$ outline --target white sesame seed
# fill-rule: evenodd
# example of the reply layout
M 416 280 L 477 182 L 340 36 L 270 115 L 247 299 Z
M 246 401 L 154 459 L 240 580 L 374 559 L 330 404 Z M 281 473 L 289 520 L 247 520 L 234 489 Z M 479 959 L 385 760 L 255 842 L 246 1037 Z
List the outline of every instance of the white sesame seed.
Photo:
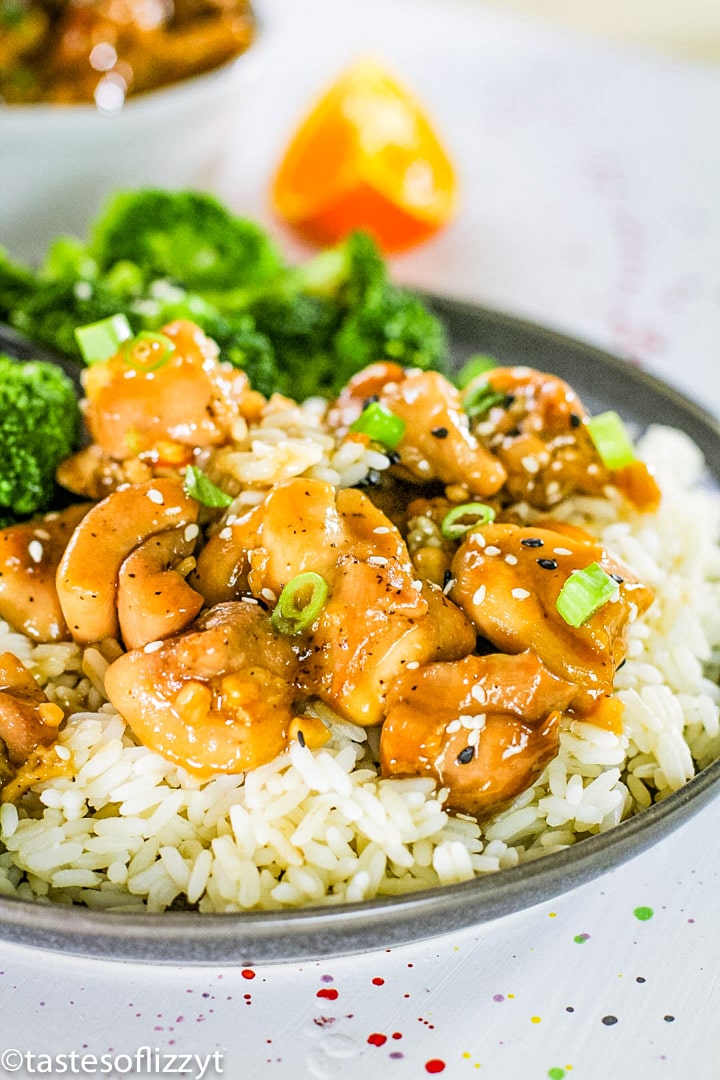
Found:
M 457 579 L 451 577 L 444 586 L 442 591 L 444 595 L 448 595 L 457 582 Z
M 44 550 L 43 545 L 37 540 L 31 540 L 28 546 L 28 554 L 34 563 L 38 564 L 42 561 Z
M 144 653 L 149 654 L 159 650 L 163 645 L 163 640 L 156 640 L 148 643 L 144 646 L 143 651 Z
M 592 463 L 587 466 L 587 470 L 588 474 L 597 475 L 599 471 L 598 464 Z
M 419 661 L 409 661 L 406 665 L 406 670 L 414 670 L 419 669 L 420 665 Z
M 45 522 L 49 522 L 56 521 L 60 516 L 59 512 L 51 512 L 44 515 L 43 519 Z
M 146 493 L 148 498 L 154 503 L 158 505 L 164 505 L 164 499 L 162 494 L 159 490 L 150 488 Z
M 531 594 L 530 592 L 522 588 L 514 588 L 511 593 L 511 594 L 515 599 L 522 600 L 529 598 Z
M 167 508 L 166 513 L 169 516 L 176 516 L 180 514 L 183 509 L 179 506 Z
M 566 556 L 572 555 L 572 550 L 562 547 L 557 547 L 553 549 L 553 553 L 557 555 Z
M 446 734 L 453 734 L 460 730 L 462 725 L 459 719 L 454 719 L 447 725 L 446 730 Z
M 131 485 L 127 482 L 120 484 L 116 489 L 117 492 L 120 492 L 125 491 L 129 489 Z
M 485 538 L 482 533 L 478 532 L 473 532 L 469 539 L 476 545 L 480 547 L 485 548 L 487 542 Z
M 71 756 L 71 752 L 68 748 L 62 745 L 56 744 L 55 749 L 56 756 L 65 761 L 69 760 Z
M 382 535 L 390 533 L 390 528 L 385 526 L 380 526 L 374 529 L 373 528 L 373 533 L 377 535 Z
M 547 484 L 546 489 L 548 496 L 553 496 L 557 494 L 560 490 L 560 484 L 556 481 L 552 481 Z
M 422 591 L 423 584 L 422 580 L 417 579 L 412 582 L 412 587 L 419 592 Z
M 473 596 L 472 600 L 473 604 L 477 605 L 482 604 L 485 598 L 487 590 L 485 585 L 483 583 L 476 591 Z
M 222 540 L 228 540 L 232 538 L 232 529 L 229 527 L 225 527 L 218 533 L 218 537 Z
M 276 593 L 271 589 L 265 586 L 261 591 L 261 596 L 266 600 L 270 602 L 275 602 L 277 598 Z
M 241 596 L 241 601 L 249 604 L 256 605 L 258 604 L 258 600 L 256 598 L 249 596 Z
M 483 704 L 486 702 L 486 692 L 484 688 L 481 684 L 477 683 L 471 689 L 470 694 L 478 703 Z
M 199 534 L 199 526 L 195 523 L 191 523 L 186 526 L 183 534 L 185 541 L 189 543 L 196 539 Z
M 493 545 L 485 547 L 485 554 L 489 556 L 496 556 L 501 554 L 501 549 Z
M 429 462 L 424 459 L 420 459 L 416 464 L 417 471 L 423 474 L 429 474 L 431 471 L 431 467 Z
M 478 730 L 484 728 L 486 721 L 486 715 L 484 712 L 479 714 L 472 714 L 460 715 L 459 719 L 462 727 L 471 730 Z
M 479 729 L 475 728 L 470 731 L 467 740 L 468 745 L 476 748 L 479 743 L 480 733 Z
M 513 566 L 517 565 L 518 561 L 517 557 L 511 554 L 507 554 L 504 561 L 508 564 Z
M 521 463 L 526 472 L 531 474 L 535 474 L 539 471 L 540 467 L 538 460 L 531 454 L 521 458 Z
M 34 536 L 41 540 L 48 541 L 51 539 L 50 533 L 43 529 L 38 528 L 34 530 Z
M 389 560 L 385 557 L 379 556 L 370 556 L 367 561 L 370 565 L 377 566 L 386 566 Z

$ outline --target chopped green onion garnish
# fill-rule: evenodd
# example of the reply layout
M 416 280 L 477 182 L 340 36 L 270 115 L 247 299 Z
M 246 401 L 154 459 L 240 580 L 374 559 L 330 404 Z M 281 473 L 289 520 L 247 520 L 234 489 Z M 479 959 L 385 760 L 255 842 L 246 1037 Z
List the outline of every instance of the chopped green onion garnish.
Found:
M 215 508 L 223 508 L 228 506 L 232 503 L 233 499 L 214 484 L 207 477 L 199 468 L 190 465 L 185 469 L 184 482 L 184 489 L 186 494 L 206 507 Z
M 275 628 L 283 633 L 296 634 L 310 627 L 317 618 L 325 603 L 328 593 L 328 584 L 322 576 L 311 571 L 299 574 L 289 581 L 283 588 L 271 617 L 271 621 Z
M 485 504 L 479 503 L 466 503 L 454 507 L 446 514 L 441 523 L 441 532 L 447 539 L 457 539 L 474 529 L 492 522 L 496 515 L 495 509 Z
M 406 426 L 404 421 L 380 402 L 375 401 L 368 404 L 360 415 L 350 428 L 350 432 L 366 434 L 373 441 L 380 443 L 389 449 L 394 450 L 403 438 Z
M 152 372 L 163 366 L 169 359 L 176 347 L 174 342 L 167 336 L 159 332 L 147 331 L 142 331 L 135 337 L 125 342 L 121 349 L 125 363 L 138 372 Z
M 558 596 L 556 603 L 557 610 L 566 623 L 576 628 L 581 626 L 598 610 L 617 594 L 619 584 L 595 561 L 584 569 L 573 571 L 566 580 Z
M 494 357 L 484 354 L 477 354 L 469 358 L 456 374 L 455 379 L 456 386 L 460 389 L 464 389 L 477 377 L 498 366 L 498 362 Z
M 494 406 L 504 404 L 507 396 L 504 392 L 495 391 L 487 381 L 484 380 L 470 386 L 463 397 L 462 405 L 467 416 L 472 420 L 476 420 L 487 414 Z
M 105 319 L 76 328 L 74 334 L 83 359 L 89 365 L 105 361 L 116 354 L 121 344 L 134 336 L 125 314 L 116 314 Z
M 616 412 L 611 410 L 604 412 L 593 417 L 587 422 L 587 427 L 592 440 L 605 467 L 611 470 L 623 468 L 635 460 L 636 456 L 634 447 L 621 418 Z

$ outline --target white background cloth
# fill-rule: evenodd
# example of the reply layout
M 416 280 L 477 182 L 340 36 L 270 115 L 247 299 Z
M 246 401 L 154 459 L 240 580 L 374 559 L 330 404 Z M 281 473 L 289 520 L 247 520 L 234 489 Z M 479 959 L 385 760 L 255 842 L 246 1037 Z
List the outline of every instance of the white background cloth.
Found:
M 439 238 L 392 264 L 397 279 L 535 318 L 616 351 L 644 365 L 720 414 L 720 259 L 720 154 L 717 137 L 720 71 L 605 46 L 457 0 L 266 0 L 258 6 L 263 22 L 262 75 L 228 131 L 226 159 L 215 188 L 239 211 L 266 220 L 292 254 L 302 251 L 268 215 L 268 182 L 291 130 L 316 94 L 356 57 L 372 52 L 418 92 L 441 132 L 460 173 L 463 191 L 459 217 Z M 713 1080 L 720 1074 L 718 893 L 720 802 L 715 802 L 657 846 L 597 880 L 519 915 L 431 941 L 349 958 L 242 969 L 155 968 L 88 961 L 4 945 L 0 948 L 0 1046 L 42 1052 L 128 1053 L 147 1045 L 164 1053 L 222 1054 L 223 1075 L 235 1080 L 254 1078 L 418 1078 L 431 1075 L 489 1080 L 682 1080 Z

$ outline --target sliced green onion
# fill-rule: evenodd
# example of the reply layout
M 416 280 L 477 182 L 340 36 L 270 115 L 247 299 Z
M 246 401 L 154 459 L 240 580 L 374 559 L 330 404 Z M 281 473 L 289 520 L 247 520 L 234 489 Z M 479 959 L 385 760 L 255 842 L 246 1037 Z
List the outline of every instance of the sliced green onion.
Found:
M 459 370 L 455 377 L 455 383 L 458 388 L 462 390 L 466 388 L 475 378 L 498 366 L 498 362 L 494 357 L 484 354 L 477 354 L 470 357 Z
M 507 396 L 504 392 L 495 391 L 487 381 L 484 380 L 470 386 L 463 397 L 462 405 L 467 416 L 473 420 L 479 419 L 488 413 L 494 406 L 504 404 Z
M 188 465 L 185 471 L 184 478 L 184 489 L 186 494 L 206 507 L 215 508 L 223 508 L 229 506 L 233 500 L 231 496 L 224 492 L 208 479 L 206 475 L 196 466 Z
M 350 428 L 350 432 L 366 434 L 371 440 L 380 443 L 393 451 L 402 440 L 406 427 L 405 422 L 380 402 L 375 401 L 368 404 L 360 415 Z
M 566 580 L 558 596 L 556 603 L 557 611 L 568 625 L 576 628 L 581 626 L 597 611 L 617 594 L 619 584 L 595 561 L 584 569 L 573 571 Z
M 611 470 L 619 469 L 628 465 L 636 459 L 635 449 L 621 418 L 615 411 L 609 410 L 593 417 L 586 423 L 591 438 L 605 467 Z
M 447 539 L 457 539 L 474 529 L 489 523 L 495 519 L 496 513 L 494 509 L 486 504 L 472 502 L 458 505 L 452 508 L 444 517 L 441 524 L 441 532 Z
M 142 331 L 135 337 L 125 342 L 121 349 L 124 361 L 129 366 L 135 370 L 142 373 L 155 371 L 167 363 L 176 348 L 175 343 L 167 336 L 159 332 L 147 331 Z
M 328 584 L 322 576 L 311 571 L 298 574 L 283 587 L 270 620 L 275 628 L 283 633 L 296 634 L 310 627 L 317 618 L 325 603 L 328 593 Z
M 116 314 L 105 319 L 76 328 L 74 334 L 83 359 L 87 365 L 103 362 L 116 354 L 122 343 L 134 335 L 125 314 Z

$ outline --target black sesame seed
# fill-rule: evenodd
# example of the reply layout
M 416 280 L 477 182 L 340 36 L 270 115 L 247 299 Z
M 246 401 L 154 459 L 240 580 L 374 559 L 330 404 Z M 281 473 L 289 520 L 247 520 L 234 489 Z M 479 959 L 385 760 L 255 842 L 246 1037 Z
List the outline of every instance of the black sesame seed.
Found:
M 602 1018 L 602 1023 L 607 1026 L 615 1025 L 618 1021 L 617 1017 L 611 1015 L 607 1015 Z
M 526 547 L 535 548 L 544 546 L 544 542 L 541 538 L 533 537 L 528 538 L 521 539 L 521 544 Z
M 445 569 L 443 577 L 443 590 L 447 587 L 452 580 L 453 575 L 451 569 Z
M 364 399 L 363 404 L 363 409 L 367 408 L 370 405 L 379 401 L 380 400 L 378 395 L 371 395 Z
M 577 428 L 582 424 L 581 417 L 577 414 L 571 411 L 569 419 L 571 427 Z
M 610 576 L 616 583 L 621 584 L 624 582 L 624 578 L 621 575 L 613 573 L 614 574 L 610 574 Z
M 474 748 L 469 745 L 459 752 L 456 760 L 458 764 L 468 764 L 473 760 L 474 754 Z
M 298 730 L 297 735 L 297 740 L 300 746 L 304 748 L 306 745 L 305 739 L 302 730 Z
M 391 465 L 398 463 L 401 459 L 401 455 L 397 451 L 391 450 L 385 450 L 384 452 L 389 461 Z
M 505 408 L 510 408 L 514 403 L 516 399 L 514 394 L 506 395 L 503 403 Z
M 536 560 L 539 566 L 544 569 L 549 570 L 553 570 L 557 569 L 558 564 L 555 559 L 541 558 Z
M 446 427 L 441 426 L 431 429 L 431 435 L 439 439 L 444 439 L 448 437 L 449 432 Z

